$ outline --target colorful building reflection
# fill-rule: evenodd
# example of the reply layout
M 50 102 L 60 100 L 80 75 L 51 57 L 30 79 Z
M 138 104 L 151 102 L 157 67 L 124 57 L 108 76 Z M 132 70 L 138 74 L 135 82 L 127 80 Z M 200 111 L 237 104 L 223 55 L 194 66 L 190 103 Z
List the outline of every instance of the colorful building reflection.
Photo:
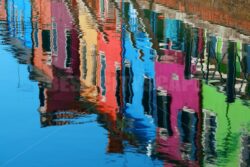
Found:
M 249 80 L 250 66 L 250 44 L 239 38 L 232 40 L 225 35 L 212 33 L 209 29 L 188 23 L 185 18 L 177 15 L 170 17 L 172 11 L 163 5 L 157 6 L 162 0 L 151 6 L 140 2 L 109 1 L 103 0 L 93 1 L 89 0 L 57 1 L 44 0 L 22 1 L 2 1 L 0 3 L 0 20 L 7 20 L 9 37 L 16 39 L 25 47 L 32 51 L 32 65 L 41 73 L 46 76 L 46 81 L 37 77 L 40 103 L 39 110 L 41 125 L 44 129 L 49 126 L 81 124 L 81 118 L 90 114 L 97 114 L 97 124 L 107 130 L 107 153 L 125 154 L 132 147 L 137 152 L 141 153 L 150 160 L 157 159 L 166 166 L 231 166 L 249 166 L 249 145 L 250 141 L 249 114 L 250 84 Z M 179 2 L 179 8 L 183 8 L 183 4 Z
M 6 20 L 7 16 L 6 9 L 6 4 L 5 0 L 1 0 L 0 3 L 0 12 L 1 10 L 0 16 L 0 20 Z
M 156 76 L 156 84 L 158 92 L 157 99 L 157 104 L 158 124 L 159 128 L 158 131 L 159 135 L 157 141 L 160 146 L 158 151 L 167 155 L 168 159 L 178 161 L 181 163 L 190 163 L 191 166 L 198 165 L 199 160 L 197 156 L 200 149 L 200 144 L 198 138 L 201 132 L 201 125 L 200 118 L 201 120 L 200 87 L 200 81 L 195 79 L 190 79 L 190 75 L 195 69 L 194 65 L 192 65 L 191 59 L 194 54 L 190 48 L 194 44 L 189 42 L 191 41 L 189 33 L 181 35 L 179 32 L 185 28 L 183 23 L 177 20 L 167 19 L 165 23 L 166 25 L 166 34 L 167 44 L 164 55 L 159 58 L 159 62 L 156 62 L 155 66 Z M 186 32 L 190 31 L 187 27 Z
M 96 102 L 97 100 L 97 93 L 98 95 L 97 88 L 97 43 L 98 45 L 97 37 L 98 35 L 96 31 L 94 23 L 91 19 L 92 19 L 88 12 L 89 9 L 86 7 L 86 3 L 79 1 L 78 0 L 79 16 L 79 26 L 82 34 L 80 40 L 80 47 L 79 51 L 80 57 L 80 70 L 81 92 L 81 96 L 85 98 L 85 97 L 92 101 L 92 102 Z
M 122 101 L 123 127 L 123 131 L 127 134 L 132 135 L 137 142 L 141 143 L 141 148 L 137 148 L 144 151 L 143 152 L 149 156 L 151 156 L 154 152 L 154 146 L 156 135 L 156 126 L 154 118 L 156 113 L 155 112 L 155 80 L 154 63 L 153 59 L 156 53 L 153 49 L 151 49 L 152 44 L 147 36 L 148 34 L 140 28 L 137 12 L 133 5 L 129 3 L 125 2 L 121 5 L 126 19 L 122 24 Z
M 110 117 L 110 121 L 111 119 L 114 124 L 116 120 L 116 116 L 119 111 L 120 104 L 121 86 L 121 59 L 122 61 L 121 54 L 122 50 L 121 45 L 121 27 L 117 27 L 117 25 L 121 24 L 120 20 L 118 19 L 118 15 L 117 11 L 114 6 L 109 5 L 107 1 L 99 1 L 99 11 L 98 9 L 99 14 L 102 18 L 102 23 L 109 22 L 103 28 L 108 37 L 108 41 L 105 40 L 102 33 L 98 32 L 98 49 L 99 53 L 98 58 L 98 65 L 97 67 L 98 71 L 97 80 L 97 84 L 99 88 L 99 98 L 98 105 L 100 112 L 106 112 Z M 110 8 L 105 8 L 106 5 Z M 109 48 L 112 47 L 112 49 Z
M 43 72 L 48 77 L 53 80 L 52 63 L 52 55 L 50 43 L 51 37 L 50 37 L 52 29 L 52 24 L 51 1 L 47 0 L 43 1 L 39 0 L 36 0 L 32 2 L 33 9 L 32 12 L 33 31 L 32 35 L 33 41 L 33 62 L 34 66 Z
M 40 13 L 40 18 L 34 18 L 33 24 L 37 28 L 33 35 L 34 41 L 37 41 L 37 46 L 35 42 L 33 62 L 35 66 L 44 73 L 50 77 L 50 84 L 46 85 L 42 81 L 39 85 L 40 95 L 39 93 L 40 102 L 41 122 L 43 126 L 59 125 L 64 124 L 69 124 L 70 122 L 62 119 L 71 119 L 85 112 L 80 110 L 80 104 L 76 100 L 79 96 L 79 81 L 78 77 L 80 73 L 79 70 L 79 52 L 78 54 L 79 42 L 78 35 L 73 24 L 74 20 L 68 8 L 64 2 L 55 2 L 47 1 L 47 3 L 33 2 L 35 7 L 34 14 L 35 16 L 35 12 Z M 44 12 L 43 8 L 47 8 Z M 61 11 L 64 15 L 60 15 Z
M 71 13 L 70 12 L 69 7 L 67 7 L 67 3 L 58 1 L 59 2 L 55 1 L 56 2 L 52 2 L 51 7 L 53 32 L 53 49 L 49 47 L 47 49 L 52 51 L 53 60 L 52 62 L 53 66 L 59 69 L 64 71 L 65 73 L 72 74 L 76 76 L 80 75 L 79 66 L 79 51 L 78 53 L 79 47 L 79 42 L 78 33 L 76 29 L 75 28 L 73 17 Z
M 81 95 L 88 99 L 94 101 L 99 114 L 98 121 L 101 122 L 105 122 L 105 128 L 109 130 L 108 136 L 109 140 L 107 148 L 107 152 L 112 153 L 123 153 L 123 146 L 122 142 L 125 137 L 122 132 L 118 127 L 117 122 L 118 120 L 117 115 L 119 111 L 119 99 L 117 97 L 121 88 L 120 79 L 121 81 L 121 39 L 118 27 L 116 27 L 117 24 L 121 24 L 117 18 L 117 12 L 114 7 L 109 5 L 107 1 L 99 1 L 94 1 L 96 2 L 88 1 L 84 3 L 80 2 L 81 6 L 80 10 L 83 15 L 80 19 L 83 35 L 83 53 L 82 74 L 84 87 Z M 95 19 L 97 16 L 101 16 L 103 23 L 107 21 L 110 22 L 101 28 L 103 29 L 98 31 L 98 26 Z M 91 14 L 93 9 L 98 14 Z M 113 49 L 109 49 L 111 45 Z M 88 23 L 92 24 L 90 27 Z M 101 20 L 99 24 L 102 24 Z M 108 36 L 108 39 L 105 37 Z
M 11 37 L 15 38 L 19 40 L 28 48 L 32 48 L 32 40 L 31 35 L 32 31 L 31 12 L 31 3 L 30 1 L 22 0 L 14 0 L 12 1 L 7 1 L 6 5 L 7 13 L 8 26 Z

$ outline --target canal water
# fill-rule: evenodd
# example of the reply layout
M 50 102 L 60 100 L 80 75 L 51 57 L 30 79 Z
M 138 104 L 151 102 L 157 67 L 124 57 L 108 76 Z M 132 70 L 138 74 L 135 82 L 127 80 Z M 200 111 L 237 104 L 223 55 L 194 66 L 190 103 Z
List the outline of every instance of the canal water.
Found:
M 244 8 L 236 15 L 230 15 L 230 11 L 218 7 L 191 1 L 189 5 L 180 2 L 159 0 L 154 2 L 143 0 L 120 1 L 115 0 L 0 0 L 0 120 L 0 167 L 16 167 L 25 166 L 29 167 L 84 166 L 90 167 L 103 166 L 132 167 L 171 166 L 250 166 L 250 39 L 249 35 L 250 20 L 244 19 Z

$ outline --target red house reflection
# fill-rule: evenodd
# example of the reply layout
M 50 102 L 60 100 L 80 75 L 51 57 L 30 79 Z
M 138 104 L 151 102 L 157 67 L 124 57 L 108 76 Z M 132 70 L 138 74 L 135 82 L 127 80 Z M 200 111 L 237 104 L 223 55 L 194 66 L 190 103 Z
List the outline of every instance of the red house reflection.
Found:
M 98 35 L 98 48 L 99 54 L 98 59 L 98 66 L 97 85 L 99 86 L 98 111 L 103 114 L 105 114 L 112 130 L 118 133 L 122 133 L 117 131 L 118 130 L 116 125 L 117 119 L 117 115 L 119 111 L 121 92 L 121 60 L 122 62 L 121 54 L 122 50 L 121 45 L 121 21 L 119 18 L 119 14 L 117 10 L 113 5 L 110 5 L 108 1 L 104 1 L 104 3 L 99 3 L 98 10 L 98 14 L 102 19 L 103 25 L 103 29 L 105 33 L 108 38 L 108 40 L 104 38 L 103 33 L 99 32 Z M 115 137 L 109 136 L 109 143 L 108 152 L 122 152 L 122 139 L 119 137 Z

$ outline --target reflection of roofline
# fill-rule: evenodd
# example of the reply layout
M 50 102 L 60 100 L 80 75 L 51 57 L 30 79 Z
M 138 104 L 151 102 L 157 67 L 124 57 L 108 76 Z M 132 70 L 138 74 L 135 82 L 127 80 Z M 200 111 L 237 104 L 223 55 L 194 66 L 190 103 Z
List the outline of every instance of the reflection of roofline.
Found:
M 79 24 L 79 20 L 77 10 L 74 10 L 74 7 L 72 3 L 74 2 L 67 0 L 65 0 L 65 5 L 66 3 L 65 7 L 66 5 L 67 10 L 70 10 L 68 12 L 69 14 L 73 19 L 76 26 L 80 25 Z
M 140 6 L 135 0 L 130 1 L 126 0 L 123 2 L 131 2 L 133 4 L 134 8 L 137 12 L 138 14 L 139 24 L 143 27 L 142 31 L 148 35 L 151 40 L 150 41 L 152 45 L 152 47 L 157 53 L 159 50 L 159 44 L 158 40 L 153 33 L 150 23 L 144 16 L 143 10 L 142 12 Z M 137 48 L 135 43 L 134 36 L 135 36 L 133 32 L 132 32 L 127 29 L 128 33 L 129 32 L 132 44 L 134 48 Z M 120 15 L 123 15 L 123 13 L 122 9 L 120 9 L 115 0 L 111 0 L 111 1 L 115 6 L 115 8 L 119 11 Z M 123 17 L 123 23 L 130 27 L 129 22 L 127 19 L 128 18 Z M 140 17 L 142 19 L 139 19 Z M 142 52 L 141 54 L 143 54 Z
M 42 71 L 35 66 L 31 66 L 33 67 L 29 69 L 32 69 L 29 71 L 30 75 L 30 79 L 33 80 L 40 82 L 47 83 L 47 84 L 51 84 L 51 78 L 50 78 Z
M 145 18 L 144 12 L 142 10 L 144 9 L 142 9 L 140 4 L 135 0 L 131 0 L 130 2 L 134 5 L 134 7 L 138 13 L 138 15 L 141 19 L 142 23 L 140 24 L 143 24 L 143 29 L 144 27 L 146 32 L 152 40 L 151 41 L 153 46 L 152 46 L 156 51 L 159 50 L 159 44 L 158 40 L 153 33 L 149 20 Z
M 106 42 L 109 42 L 108 35 L 104 30 L 103 25 L 102 25 L 98 22 L 98 18 L 95 13 L 97 12 L 93 11 L 93 9 L 89 6 L 88 2 L 85 1 L 87 0 L 81 0 L 86 8 L 89 14 L 90 14 L 91 20 L 92 18 L 94 25 L 95 23 L 95 28 L 96 28 L 98 32 L 100 32 L 103 36 Z
M 18 61 L 18 63 L 23 64 L 31 65 L 32 63 L 32 56 L 33 52 L 31 48 L 28 48 L 24 46 L 22 42 L 18 39 L 14 37 L 10 37 L 8 31 L 7 33 L 7 29 L 1 32 L 2 37 L 3 35 L 3 40 L 9 45 L 11 46 L 11 50 L 14 56 Z M 31 80 L 34 80 L 49 83 L 49 81 L 48 77 L 34 66 L 32 65 L 29 69 L 30 76 L 29 76 Z
M 30 64 L 30 60 L 32 53 L 32 49 L 25 47 L 20 40 L 14 37 L 11 37 L 7 35 L 8 36 L 6 40 L 9 45 L 11 45 L 12 48 L 11 48 L 14 53 L 16 59 L 17 58 L 19 62 L 19 63 L 24 64 Z

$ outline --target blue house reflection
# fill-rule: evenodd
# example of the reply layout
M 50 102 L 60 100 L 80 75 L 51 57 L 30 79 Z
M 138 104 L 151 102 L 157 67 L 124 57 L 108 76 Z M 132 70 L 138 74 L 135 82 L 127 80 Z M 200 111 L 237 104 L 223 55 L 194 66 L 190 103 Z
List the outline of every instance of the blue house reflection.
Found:
M 137 12 L 133 5 L 125 2 L 123 6 L 124 13 L 128 13 L 126 17 L 127 23 L 123 23 L 122 29 L 123 63 L 123 95 L 124 93 L 123 101 L 124 105 L 123 108 L 123 112 L 126 120 L 128 118 L 128 124 L 126 127 L 126 131 L 130 132 L 136 135 L 140 140 L 147 141 L 154 141 L 156 134 L 156 126 L 154 122 L 155 108 L 156 99 L 155 84 L 155 79 L 154 64 L 153 59 L 155 55 L 155 51 L 151 47 L 152 45 L 148 37 L 147 33 L 143 31 L 137 16 Z
M 31 2 L 27 0 L 10 0 L 8 1 L 7 2 L 7 16 L 9 31 L 11 37 L 14 37 L 20 40 L 24 45 L 25 46 L 29 48 L 32 48 L 32 40 L 31 36 L 32 32 L 31 13 Z

